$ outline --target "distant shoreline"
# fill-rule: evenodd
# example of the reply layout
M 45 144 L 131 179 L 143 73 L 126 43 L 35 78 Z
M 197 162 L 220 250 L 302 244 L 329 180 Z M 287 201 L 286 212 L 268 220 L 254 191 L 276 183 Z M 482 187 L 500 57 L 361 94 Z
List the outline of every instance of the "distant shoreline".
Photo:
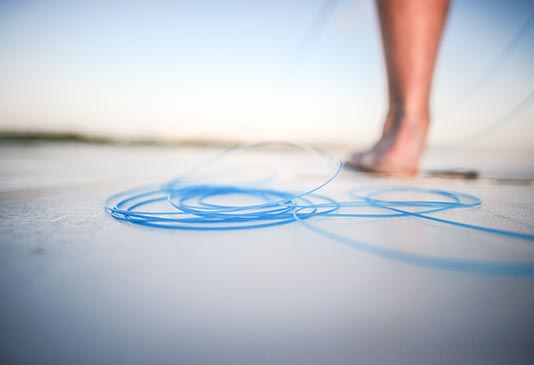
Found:
M 135 137 L 129 138 L 113 137 L 75 132 L 22 131 L 0 131 L 0 143 L 39 143 L 43 142 L 62 143 L 73 143 L 103 145 L 118 146 L 143 146 L 166 147 L 183 147 L 212 148 L 227 148 L 251 141 L 235 140 L 196 139 L 192 138 L 186 139 L 178 139 L 155 137 Z M 340 153 L 345 151 L 349 146 L 324 143 L 305 142 L 306 143 L 327 151 Z
M 0 131 L 0 143 L 5 142 L 22 142 L 27 143 L 42 142 L 75 143 L 110 145 L 141 146 L 158 146 L 181 147 L 193 147 L 214 148 L 229 147 L 243 142 L 240 141 L 227 141 L 203 139 L 166 139 L 154 137 L 132 138 L 125 138 L 109 137 L 73 132 L 55 132 L 33 131 Z

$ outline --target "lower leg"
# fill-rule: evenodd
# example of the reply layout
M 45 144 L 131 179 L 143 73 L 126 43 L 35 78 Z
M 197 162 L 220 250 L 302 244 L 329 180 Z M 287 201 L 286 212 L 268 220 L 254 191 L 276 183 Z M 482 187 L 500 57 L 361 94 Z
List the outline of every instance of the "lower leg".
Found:
M 416 173 L 424 147 L 430 118 L 429 103 L 433 72 L 448 7 L 449 0 L 377 0 L 377 5 L 385 56 L 388 81 L 389 108 L 381 139 L 368 151 L 354 155 L 350 163 L 360 169 L 383 172 L 400 173 Z

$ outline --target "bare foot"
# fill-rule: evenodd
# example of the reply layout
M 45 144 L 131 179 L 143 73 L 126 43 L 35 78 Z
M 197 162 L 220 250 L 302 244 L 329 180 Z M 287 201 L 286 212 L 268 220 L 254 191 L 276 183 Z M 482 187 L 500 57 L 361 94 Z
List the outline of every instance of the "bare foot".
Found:
M 390 113 L 386 119 L 382 136 L 379 141 L 370 148 L 362 152 L 354 153 L 351 158 L 347 163 L 350 166 L 361 171 L 391 174 L 413 175 L 418 172 L 419 164 L 424 150 L 429 122 L 429 116 L 422 116 L 418 117 L 399 114 L 393 115 Z

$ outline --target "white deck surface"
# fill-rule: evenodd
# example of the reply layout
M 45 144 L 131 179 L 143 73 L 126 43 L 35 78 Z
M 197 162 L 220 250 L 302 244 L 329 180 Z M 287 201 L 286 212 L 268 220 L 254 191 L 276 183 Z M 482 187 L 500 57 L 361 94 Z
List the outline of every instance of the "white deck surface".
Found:
M 255 230 L 220 232 L 171 231 L 146 228 L 113 220 L 103 209 L 103 200 L 112 193 L 141 184 L 166 181 L 214 150 L 98 146 L 70 144 L 4 144 L 0 146 L 0 350 L 3 364 L 527 364 L 534 364 L 534 279 L 469 274 L 417 267 L 369 255 L 320 236 L 298 224 Z M 425 254 L 486 260 L 534 260 L 534 242 L 503 238 L 411 218 L 383 220 L 358 220 L 316 221 L 321 225 L 341 234 L 368 242 Z M 367 186 L 416 186 L 452 190 L 476 195 L 484 201 L 481 209 L 441 212 L 438 217 L 534 234 L 534 185 L 434 179 L 383 179 L 345 171 L 326 192 L 338 198 L 351 188 Z M 531 156 L 451 150 L 429 152 L 425 164 L 430 168 L 478 167 L 484 176 L 534 178 L 534 164 Z

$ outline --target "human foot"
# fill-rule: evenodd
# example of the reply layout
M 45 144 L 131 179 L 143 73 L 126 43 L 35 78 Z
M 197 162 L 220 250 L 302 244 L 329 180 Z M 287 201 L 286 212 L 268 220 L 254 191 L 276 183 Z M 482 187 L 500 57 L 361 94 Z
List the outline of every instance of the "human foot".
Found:
M 388 115 L 382 136 L 378 142 L 370 148 L 362 152 L 354 153 L 351 158 L 347 163 L 350 166 L 361 171 L 391 174 L 413 175 L 418 172 L 420 160 L 424 149 L 429 122 L 429 118 L 425 116 L 416 117 L 404 115 Z

